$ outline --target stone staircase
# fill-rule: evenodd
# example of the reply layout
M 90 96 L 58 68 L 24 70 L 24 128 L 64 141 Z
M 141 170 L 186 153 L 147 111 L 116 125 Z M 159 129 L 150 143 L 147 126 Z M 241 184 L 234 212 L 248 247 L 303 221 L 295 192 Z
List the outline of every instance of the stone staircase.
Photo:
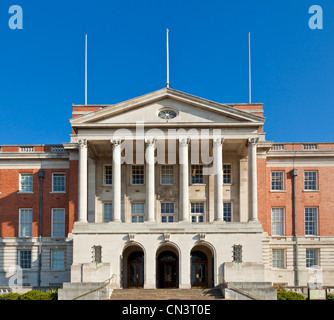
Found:
M 221 289 L 217 288 L 208 288 L 206 289 L 114 289 L 112 294 L 110 300 L 224 300 Z

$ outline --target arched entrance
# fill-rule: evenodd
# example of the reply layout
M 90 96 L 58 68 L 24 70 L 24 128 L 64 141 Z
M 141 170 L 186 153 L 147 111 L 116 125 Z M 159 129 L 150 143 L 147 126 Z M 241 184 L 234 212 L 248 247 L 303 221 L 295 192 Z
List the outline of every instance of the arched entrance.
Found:
M 123 253 L 123 272 L 124 288 L 143 288 L 144 284 L 144 253 L 142 249 L 138 245 L 134 245 L 125 249 Z
M 164 246 L 158 250 L 157 255 L 157 288 L 178 288 L 179 280 L 179 258 L 177 250 L 173 247 L 169 246 Z
M 208 287 L 208 262 L 207 257 L 203 252 L 199 251 L 193 251 L 191 255 L 191 286 L 194 288 L 204 288 Z
M 144 284 L 144 256 L 143 252 L 136 251 L 131 254 L 130 255 L 128 259 L 128 288 L 142 288 Z
M 191 288 L 205 288 L 213 286 L 213 256 L 212 249 L 205 245 L 197 245 L 192 249 L 191 254 Z

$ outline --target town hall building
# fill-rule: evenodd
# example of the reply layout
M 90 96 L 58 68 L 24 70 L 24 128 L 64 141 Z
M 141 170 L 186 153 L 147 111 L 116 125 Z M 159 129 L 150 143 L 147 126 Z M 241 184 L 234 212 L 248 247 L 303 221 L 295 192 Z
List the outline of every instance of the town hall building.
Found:
M 0 146 L 0 287 L 8 286 L 20 266 L 23 286 L 49 286 L 64 287 L 63 299 L 73 286 L 80 287 L 83 294 L 88 288 L 87 284 L 96 285 L 112 279 L 113 288 L 125 289 L 130 288 L 177 288 L 181 289 L 217 287 L 223 282 L 267 283 L 286 286 L 307 286 L 314 266 L 321 271 L 322 286 L 334 286 L 334 143 L 278 143 L 266 140 L 264 111 L 261 103 L 222 104 L 168 88 L 163 89 L 112 105 L 73 105 L 70 141 L 61 145 Z

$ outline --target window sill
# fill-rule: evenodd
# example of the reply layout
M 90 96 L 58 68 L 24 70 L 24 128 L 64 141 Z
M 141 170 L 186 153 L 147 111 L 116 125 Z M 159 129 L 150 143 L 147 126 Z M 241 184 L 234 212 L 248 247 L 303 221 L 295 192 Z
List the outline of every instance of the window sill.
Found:
M 307 193 L 310 192 L 320 192 L 320 190 L 304 190 L 302 191 Z
M 34 194 L 34 192 L 22 191 L 18 191 L 17 194 Z
M 275 193 L 285 193 L 288 191 L 286 190 L 270 190 L 270 192 Z
M 53 191 L 51 192 L 49 193 L 51 194 L 66 194 L 66 191 Z

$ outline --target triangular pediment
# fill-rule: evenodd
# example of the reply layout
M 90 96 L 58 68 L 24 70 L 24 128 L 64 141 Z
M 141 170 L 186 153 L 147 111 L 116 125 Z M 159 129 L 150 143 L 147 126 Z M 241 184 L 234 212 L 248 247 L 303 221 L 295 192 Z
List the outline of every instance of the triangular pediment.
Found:
M 132 125 L 140 121 L 157 126 L 180 124 L 233 124 L 249 124 L 260 125 L 264 123 L 264 118 L 243 110 L 239 110 L 230 105 L 222 104 L 210 101 L 178 91 L 171 89 L 165 88 L 145 95 L 113 105 L 107 106 L 99 110 L 74 118 L 70 120 L 72 127 L 89 127 L 91 126 L 104 127 L 120 125 L 121 126 Z M 167 120 L 159 118 L 159 111 L 168 109 L 173 110 L 177 113 L 175 118 Z

